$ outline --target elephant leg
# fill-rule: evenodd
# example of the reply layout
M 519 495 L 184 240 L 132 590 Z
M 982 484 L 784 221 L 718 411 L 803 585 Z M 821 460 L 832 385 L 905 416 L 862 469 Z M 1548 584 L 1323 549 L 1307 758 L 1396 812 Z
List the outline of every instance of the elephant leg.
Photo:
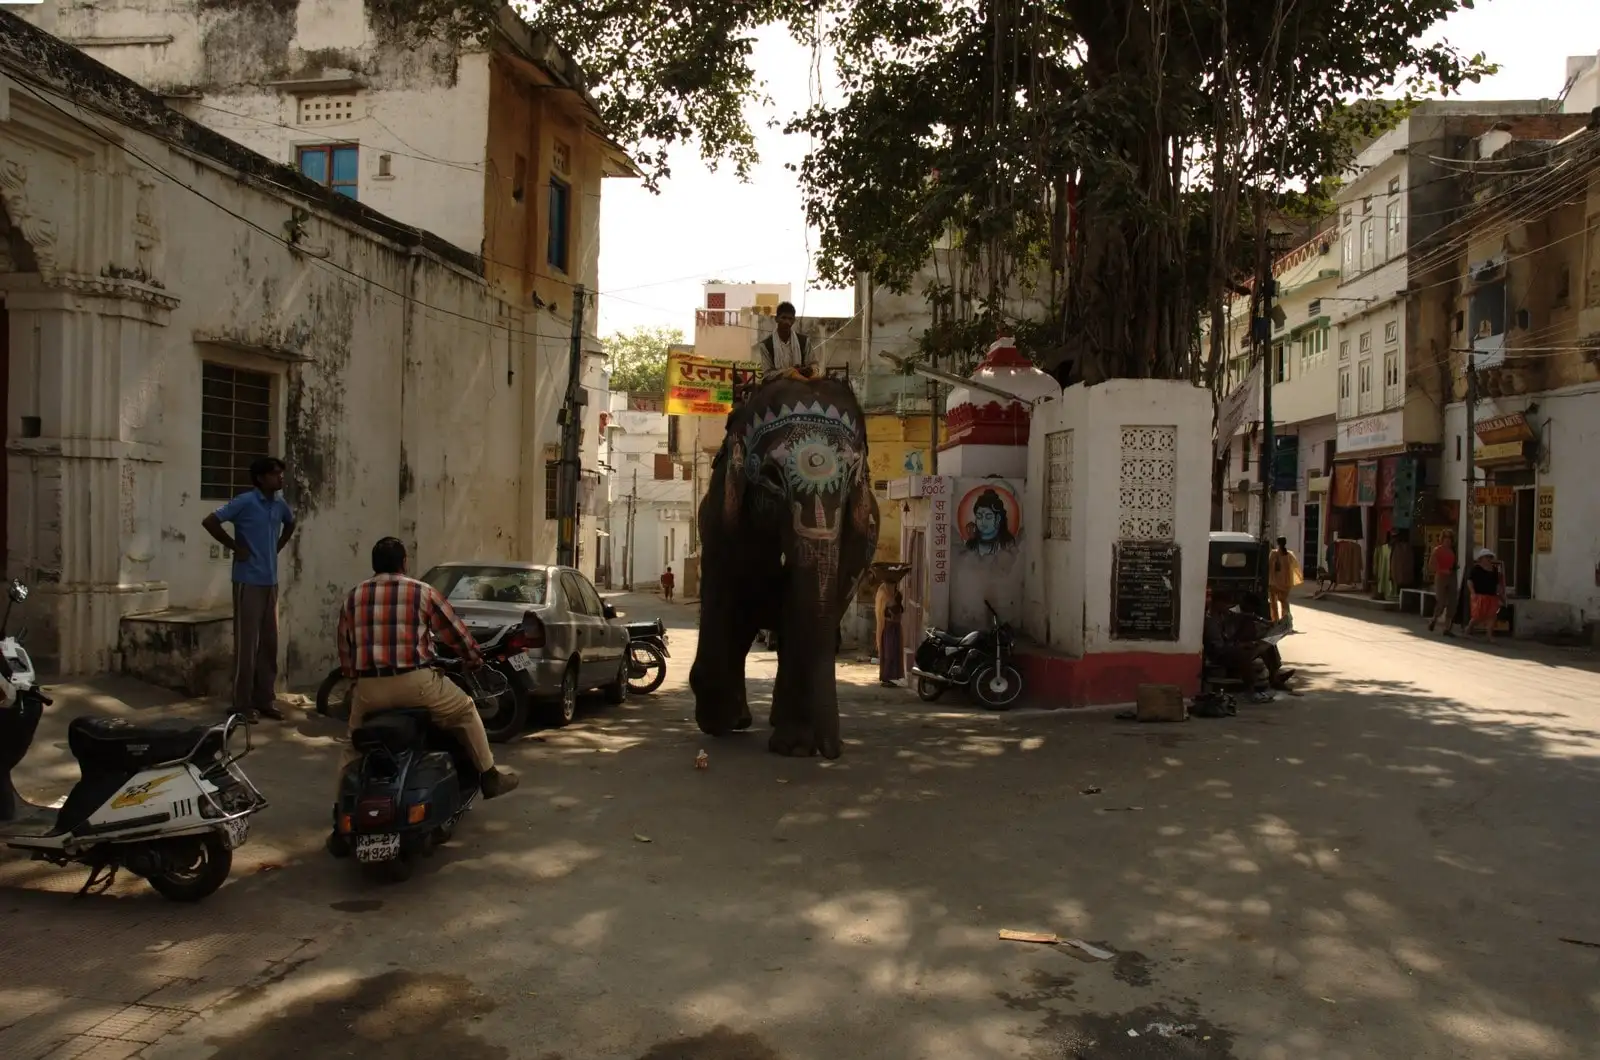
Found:
M 739 638 L 744 624 L 739 619 L 739 603 L 730 580 L 722 571 L 708 566 L 702 585 L 699 633 L 695 660 L 690 672 L 690 686 L 695 698 L 696 723 L 703 733 L 719 737 L 750 726 L 751 720 L 744 684 L 744 664 L 751 637 Z
M 808 619 L 798 617 L 799 608 L 795 618 L 786 613 L 785 627 L 779 647 L 779 667 L 774 689 L 769 750 L 780 755 L 805 757 L 819 754 L 828 759 L 837 759 L 842 751 L 837 704 L 834 640 L 829 631 L 838 626 L 838 616 L 825 614 Z

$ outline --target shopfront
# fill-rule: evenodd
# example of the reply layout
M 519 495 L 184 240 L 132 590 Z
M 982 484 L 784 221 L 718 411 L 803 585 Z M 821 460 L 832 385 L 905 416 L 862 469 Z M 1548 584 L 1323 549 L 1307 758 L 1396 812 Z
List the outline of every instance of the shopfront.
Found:
M 1339 423 L 1329 501 L 1328 532 L 1334 541 L 1335 581 L 1340 587 L 1373 588 L 1378 580 L 1379 551 L 1393 531 L 1398 536 L 1390 560 L 1395 586 L 1418 584 L 1423 546 L 1434 518 L 1425 501 L 1426 462 L 1436 447 L 1404 442 L 1402 410 L 1393 411 Z
M 1504 566 L 1508 597 L 1525 599 L 1533 596 L 1534 558 L 1538 542 L 1537 436 L 1522 412 L 1487 419 L 1476 425 L 1475 461 L 1482 474 L 1482 484 L 1474 491 L 1474 546 L 1492 548 Z

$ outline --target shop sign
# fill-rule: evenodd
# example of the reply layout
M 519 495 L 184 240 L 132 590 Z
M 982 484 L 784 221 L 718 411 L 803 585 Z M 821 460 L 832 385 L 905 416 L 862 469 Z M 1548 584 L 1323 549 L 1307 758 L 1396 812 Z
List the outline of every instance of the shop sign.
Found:
M 1476 423 L 1474 429 L 1480 443 L 1484 445 L 1495 445 L 1500 443 L 1534 441 L 1536 436 L 1524 413 L 1519 412 L 1490 418 Z
M 1478 464 L 1483 465 L 1493 463 L 1522 462 L 1526 459 L 1525 443 L 1520 440 L 1480 445 L 1476 448 L 1475 457 Z
M 1546 554 L 1553 552 L 1554 510 L 1555 491 L 1553 486 L 1541 486 L 1536 490 L 1535 511 L 1535 548 L 1537 553 Z
M 1491 507 L 1508 506 L 1514 503 L 1514 489 L 1509 486 L 1485 486 L 1475 489 L 1475 501 L 1477 505 L 1484 507 Z
M 739 397 L 759 381 L 762 365 L 758 362 L 727 362 L 705 357 L 698 357 L 674 349 L 669 351 L 665 411 L 671 416 L 726 416 L 734 407 Z
M 1363 452 L 1393 448 L 1404 444 L 1403 410 L 1392 410 L 1381 414 L 1343 422 L 1338 425 L 1337 453 L 1341 456 Z

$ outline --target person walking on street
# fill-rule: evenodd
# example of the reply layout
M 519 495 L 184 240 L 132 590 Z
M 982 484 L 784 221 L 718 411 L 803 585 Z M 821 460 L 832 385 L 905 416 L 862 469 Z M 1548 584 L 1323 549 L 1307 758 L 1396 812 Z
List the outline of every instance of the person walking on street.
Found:
M 240 494 L 205 517 L 201 526 L 232 554 L 232 587 L 235 663 L 232 710 L 243 715 L 248 723 L 257 723 L 262 715 L 281 721 L 285 715 L 275 703 L 278 649 L 278 553 L 289 543 L 296 526 L 294 512 L 281 495 L 287 465 L 273 456 L 256 459 L 248 468 L 254 488 Z M 224 530 L 223 523 L 232 523 L 233 535 Z
M 1268 554 L 1268 594 L 1270 619 L 1275 623 L 1290 617 L 1289 595 L 1292 589 L 1302 583 L 1303 576 L 1297 556 L 1287 548 L 1287 538 L 1281 536 L 1276 539 L 1277 548 Z
M 672 601 L 675 587 L 675 576 L 670 565 L 669 565 L 661 576 L 660 581 L 664 599 L 667 603 Z
M 1483 623 L 1487 643 L 1493 643 L 1494 629 L 1505 592 L 1504 572 L 1492 550 L 1485 548 L 1478 551 L 1477 560 L 1468 572 L 1467 579 L 1471 592 L 1470 616 L 1466 631 L 1469 637 L 1477 623 Z
M 435 643 L 443 643 L 468 671 L 483 667 L 483 659 L 474 637 L 445 598 L 429 584 L 407 576 L 407 553 L 403 542 L 387 536 L 372 546 L 373 577 L 354 587 L 339 612 L 337 644 L 342 674 L 355 680 L 347 729 L 353 733 L 369 715 L 394 708 L 424 708 L 438 727 L 452 732 L 464 742 L 480 775 L 480 787 L 486 800 L 508 793 L 521 783 L 517 773 L 497 769 L 480 714 L 472 698 L 431 664 L 436 660 Z M 362 756 L 348 746 L 340 768 L 340 775 Z
M 880 683 L 883 687 L 897 687 L 896 682 L 905 676 L 903 650 L 902 620 L 904 609 L 902 594 L 896 589 L 892 599 L 885 610 L 883 626 L 878 646 Z
M 1433 591 L 1435 595 L 1435 608 L 1428 626 L 1429 631 L 1433 631 L 1440 618 L 1444 619 L 1443 636 L 1454 637 L 1453 628 L 1456 615 L 1457 599 L 1456 575 L 1458 563 L 1455 548 L 1454 531 L 1446 530 L 1430 555 L 1429 568 L 1433 581 Z

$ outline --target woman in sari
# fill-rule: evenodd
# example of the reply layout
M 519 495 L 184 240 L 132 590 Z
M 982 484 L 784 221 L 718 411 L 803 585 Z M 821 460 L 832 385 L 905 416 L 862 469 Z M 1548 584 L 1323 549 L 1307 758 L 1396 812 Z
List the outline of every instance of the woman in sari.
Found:
M 884 613 L 884 622 L 879 647 L 880 684 L 885 687 L 897 687 L 895 682 L 904 677 L 903 640 L 901 621 L 904 610 L 902 594 L 897 590 Z

